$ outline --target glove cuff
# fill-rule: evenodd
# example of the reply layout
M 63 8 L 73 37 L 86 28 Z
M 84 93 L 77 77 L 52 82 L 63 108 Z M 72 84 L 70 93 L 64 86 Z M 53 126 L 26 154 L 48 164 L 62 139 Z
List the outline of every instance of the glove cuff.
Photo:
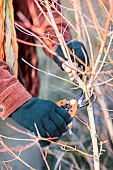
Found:
M 57 45 L 56 49 L 56 53 L 61 57 L 64 58 L 63 52 L 60 45 Z M 54 60 L 61 69 L 62 70 L 64 71 L 63 67 L 62 69 L 62 64 L 57 57 L 58 56 L 53 55 L 53 58 Z M 66 57 L 65 60 L 67 60 Z

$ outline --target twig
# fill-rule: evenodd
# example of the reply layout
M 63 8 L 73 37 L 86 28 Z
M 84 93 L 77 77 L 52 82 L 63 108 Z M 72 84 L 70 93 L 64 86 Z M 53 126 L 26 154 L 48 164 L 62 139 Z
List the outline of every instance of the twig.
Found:
M 109 113 L 107 109 L 107 106 L 105 102 L 104 95 L 103 97 L 102 92 L 100 88 L 101 87 L 96 86 L 95 89 L 97 96 L 98 101 L 102 110 L 106 124 L 110 137 L 112 142 L 113 142 L 113 127 L 112 120 L 108 117 L 110 117 Z
M 22 159 L 9 149 L 7 145 L 6 146 L 2 140 L 1 138 L 0 140 L 0 144 L 6 148 L 12 156 L 24 164 L 24 165 L 32 170 L 36 170 L 24 161 Z
M 76 86 L 79 86 L 77 84 L 69 80 L 63 78 L 59 76 L 53 74 L 49 72 L 44 71 L 35 67 L 29 63 L 24 59 L 22 58 L 23 61 L 31 67 L 38 71 L 39 71 L 49 76 L 52 76 L 59 79 L 70 83 Z
M 105 32 L 102 43 L 101 42 L 101 46 L 99 52 L 99 53 L 96 60 L 95 66 L 94 66 L 91 78 L 89 82 L 89 89 L 91 87 L 93 82 L 94 82 L 94 79 L 96 79 L 99 73 L 99 71 L 101 71 L 99 68 L 98 74 L 96 74 L 95 78 L 94 75 L 97 69 L 100 59 L 102 55 L 102 53 L 104 49 L 105 45 L 106 47 L 107 35 L 110 24 L 111 19 L 113 11 L 113 5 L 112 3 L 112 8 L 110 8 L 109 16 L 108 17 L 106 23 Z
M 93 148 L 94 160 L 94 166 L 95 170 L 100 170 L 99 157 L 98 145 L 97 138 L 97 134 L 95 124 L 93 111 L 92 104 L 89 100 L 89 104 L 87 108 L 89 120 L 89 123 L 91 136 Z M 87 99 L 89 99 L 89 95 L 88 95 L 87 91 L 85 92 Z
M 95 170 L 99 170 L 100 169 L 99 158 L 98 144 L 97 140 L 97 136 L 95 124 L 93 111 L 91 101 L 90 103 L 89 96 L 89 90 L 92 86 L 92 83 L 90 87 L 88 86 L 87 88 L 86 77 L 84 74 L 83 79 L 84 79 L 85 91 L 84 89 L 86 96 L 87 100 L 89 100 L 89 106 L 87 108 L 89 120 L 89 126 L 91 127 L 88 127 L 90 131 L 91 135 L 92 142 L 93 148 L 93 153 L 94 157 L 93 158 L 94 162 L 94 166 Z M 90 39 L 87 28 L 82 16 L 81 15 L 81 19 L 83 23 L 83 25 L 85 29 L 85 30 L 88 40 L 90 48 L 92 61 L 93 61 L 93 56 L 92 47 Z M 93 74 L 95 73 L 94 71 Z

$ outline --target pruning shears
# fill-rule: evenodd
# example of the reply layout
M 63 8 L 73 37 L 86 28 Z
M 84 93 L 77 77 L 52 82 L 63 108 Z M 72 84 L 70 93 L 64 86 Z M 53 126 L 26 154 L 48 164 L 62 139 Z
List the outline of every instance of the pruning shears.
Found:
M 90 94 L 90 96 L 89 100 L 86 99 L 85 94 L 83 91 L 82 93 L 78 95 L 75 99 L 72 99 L 68 101 L 65 99 L 57 101 L 56 104 L 60 107 L 64 108 L 71 116 L 72 117 L 74 118 L 78 116 L 77 115 L 78 109 L 88 105 L 90 101 L 91 103 L 94 99 L 94 94 L 92 94 L 94 93 Z

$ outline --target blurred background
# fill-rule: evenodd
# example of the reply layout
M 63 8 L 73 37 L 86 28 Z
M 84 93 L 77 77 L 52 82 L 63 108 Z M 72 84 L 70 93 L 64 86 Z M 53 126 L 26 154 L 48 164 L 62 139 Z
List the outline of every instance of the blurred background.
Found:
M 113 144 L 110 138 L 109 132 L 107 128 L 105 117 L 102 110 L 102 105 L 99 105 L 103 99 L 106 105 L 109 110 L 109 114 L 110 118 L 113 118 L 113 93 L 112 86 L 106 85 L 108 84 L 103 84 L 96 89 L 96 98 L 93 104 L 94 114 L 98 137 L 98 141 L 100 144 L 100 141 L 105 142 L 103 145 L 103 153 L 100 158 L 101 166 L 101 170 L 113 170 Z M 47 152 L 47 160 L 50 166 L 51 170 L 80 170 L 93 170 L 93 163 L 92 158 L 88 157 L 76 152 L 68 152 L 64 151 L 56 145 L 51 145 L 49 150 Z M 80 93 L 81 89 L 74 89 L 74 86 L 66 82 L 44 74 L 40 72 L 41 83 L 40 98 L 47 99 L 51 100 L 55 102 L 62 99 L 70 99 L 76 97 L 76 95 Z M 90 133 L 86 126 L 78 120 L 74 119 L 73 123 L 73 127 L 72 129 L 73 135 L 66 134 L 61 140 L 68 143 L 69 145 L 74 146 L 83 151 L 87 153 L 92 154 L 92 144 L 91 140 Z M 89 34 L 93 51 L 94 59 L 93 63 L 95 61 L 101 44 L 98 36 L 88 7 L 87 0 L 79 0 L 80 9 L 83 13 L 83 17 Z M 39 56 L 39 68 L 46 71 L 61 77 L 69 79 L 66 73 L 60 70 L 60 68 L 49 58 L 44 54 L 41 48 L 37 49 Z M 106 5 L 110 2 L 107 1 L 91 0 L 92 5 L 99 23 L 103 31 L 105 27 L 105 22 L 107 18 L 105 11 L 102 7 L 101 2 L 103 2 L 107 11 L 110 8 Z M 72 4 L 68 1 L 62 0 L 62 5 L 67 8 L 61 8 L 64 10 L 64 15 L 74 26 L 76 25 L 75 18 L 75 14 L 77 14 L 72 11 L 66 9 L 68 8 L 73 9 Z M 77 112 L 84 120 L 88 121 L 87 108 L 82 109 Z M 82 34 L 84 35 L 83 39 L 88 51 L 89 57 L 91 57 L 88 42 L 86 35 Z M 113 65 L 106 60 L 106 64 L 103 70 L 113 70 Z M 108 79 L 108 78 L 112 76 L 112 72 L 109 76 L 108 74 L 104 75 L 103 74 L 99 77 L 104 81 Z M 73 39 L 78 39 L 76 33 L 71 29 Z M 113 61 L 113 51 L 110 55 Z M 81 27 L 81 33 L 85 29 Z M 113 49 L 113 41 L 110 48 Z M 112 81 L 109 83 L 113 85 Z M 43 168 L 46 170 L 46 166 Z M 104 53 L 103 56 L 104 58 Z M 100 91 L 97 90 L 102 90 Z

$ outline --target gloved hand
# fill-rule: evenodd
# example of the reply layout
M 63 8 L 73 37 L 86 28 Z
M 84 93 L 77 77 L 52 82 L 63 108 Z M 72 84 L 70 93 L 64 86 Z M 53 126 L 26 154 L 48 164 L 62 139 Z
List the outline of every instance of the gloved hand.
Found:
M 74 50 L 75 55 L 81 59 L 85 64 L 87 64 L 88 67 L 89 65 L 89 58 L 86 50 L 84 46 L 81 42 L 77 41 L 66 41 L 67 47 L 72 51 Z M 69 74 L 68 74 L 71 79 L 72 76 L 71 71 L 69 67 L 67 69 L 67 65 L 69 65 L 69 63 L 65 62 L 66 63 L 61 63 L 57 57 L 55 56 L 53 56 L 54 61 L 58 64 L 58 67 L 59 65 L 61 69 L 64 69 L 67 73 L 71 73 Z M 58 45 L 56 51 L 58 55 L 67 61 L 67 59 L 64 55 L 60 45 Z M 85 68 L 77 59 L 76 61 L 78 64 L 78 68 L 82 66 L 83 66 L 83 70 L 82 71 L 86 70 L 85 69 Z M 71 55 L 70 55 L 73 63 L 74 60 L 74 57 Z
M 67 124 L 71 123 L 72 119 L 68 113 L 67 111 L 62 108 L 61 108 L 51 101 L 49 100 L 44 100 L 36 98 L 32 98 L 24 104 L 15 111 L 12 113 L 10 117 L 16 121 L 19 124 L 30 131 L 35 133 L 36 137 L 37 135 L 36 130 L 34 124 L 35 122 L 41 136 L 45 138 L 52 137 L 56 137 L 59 139 L 63 133 L 67 132 L 68 130 Z M 47 146 L 51 143 L 47 141 L 39 141 L 42 148 L 43 147 Z

